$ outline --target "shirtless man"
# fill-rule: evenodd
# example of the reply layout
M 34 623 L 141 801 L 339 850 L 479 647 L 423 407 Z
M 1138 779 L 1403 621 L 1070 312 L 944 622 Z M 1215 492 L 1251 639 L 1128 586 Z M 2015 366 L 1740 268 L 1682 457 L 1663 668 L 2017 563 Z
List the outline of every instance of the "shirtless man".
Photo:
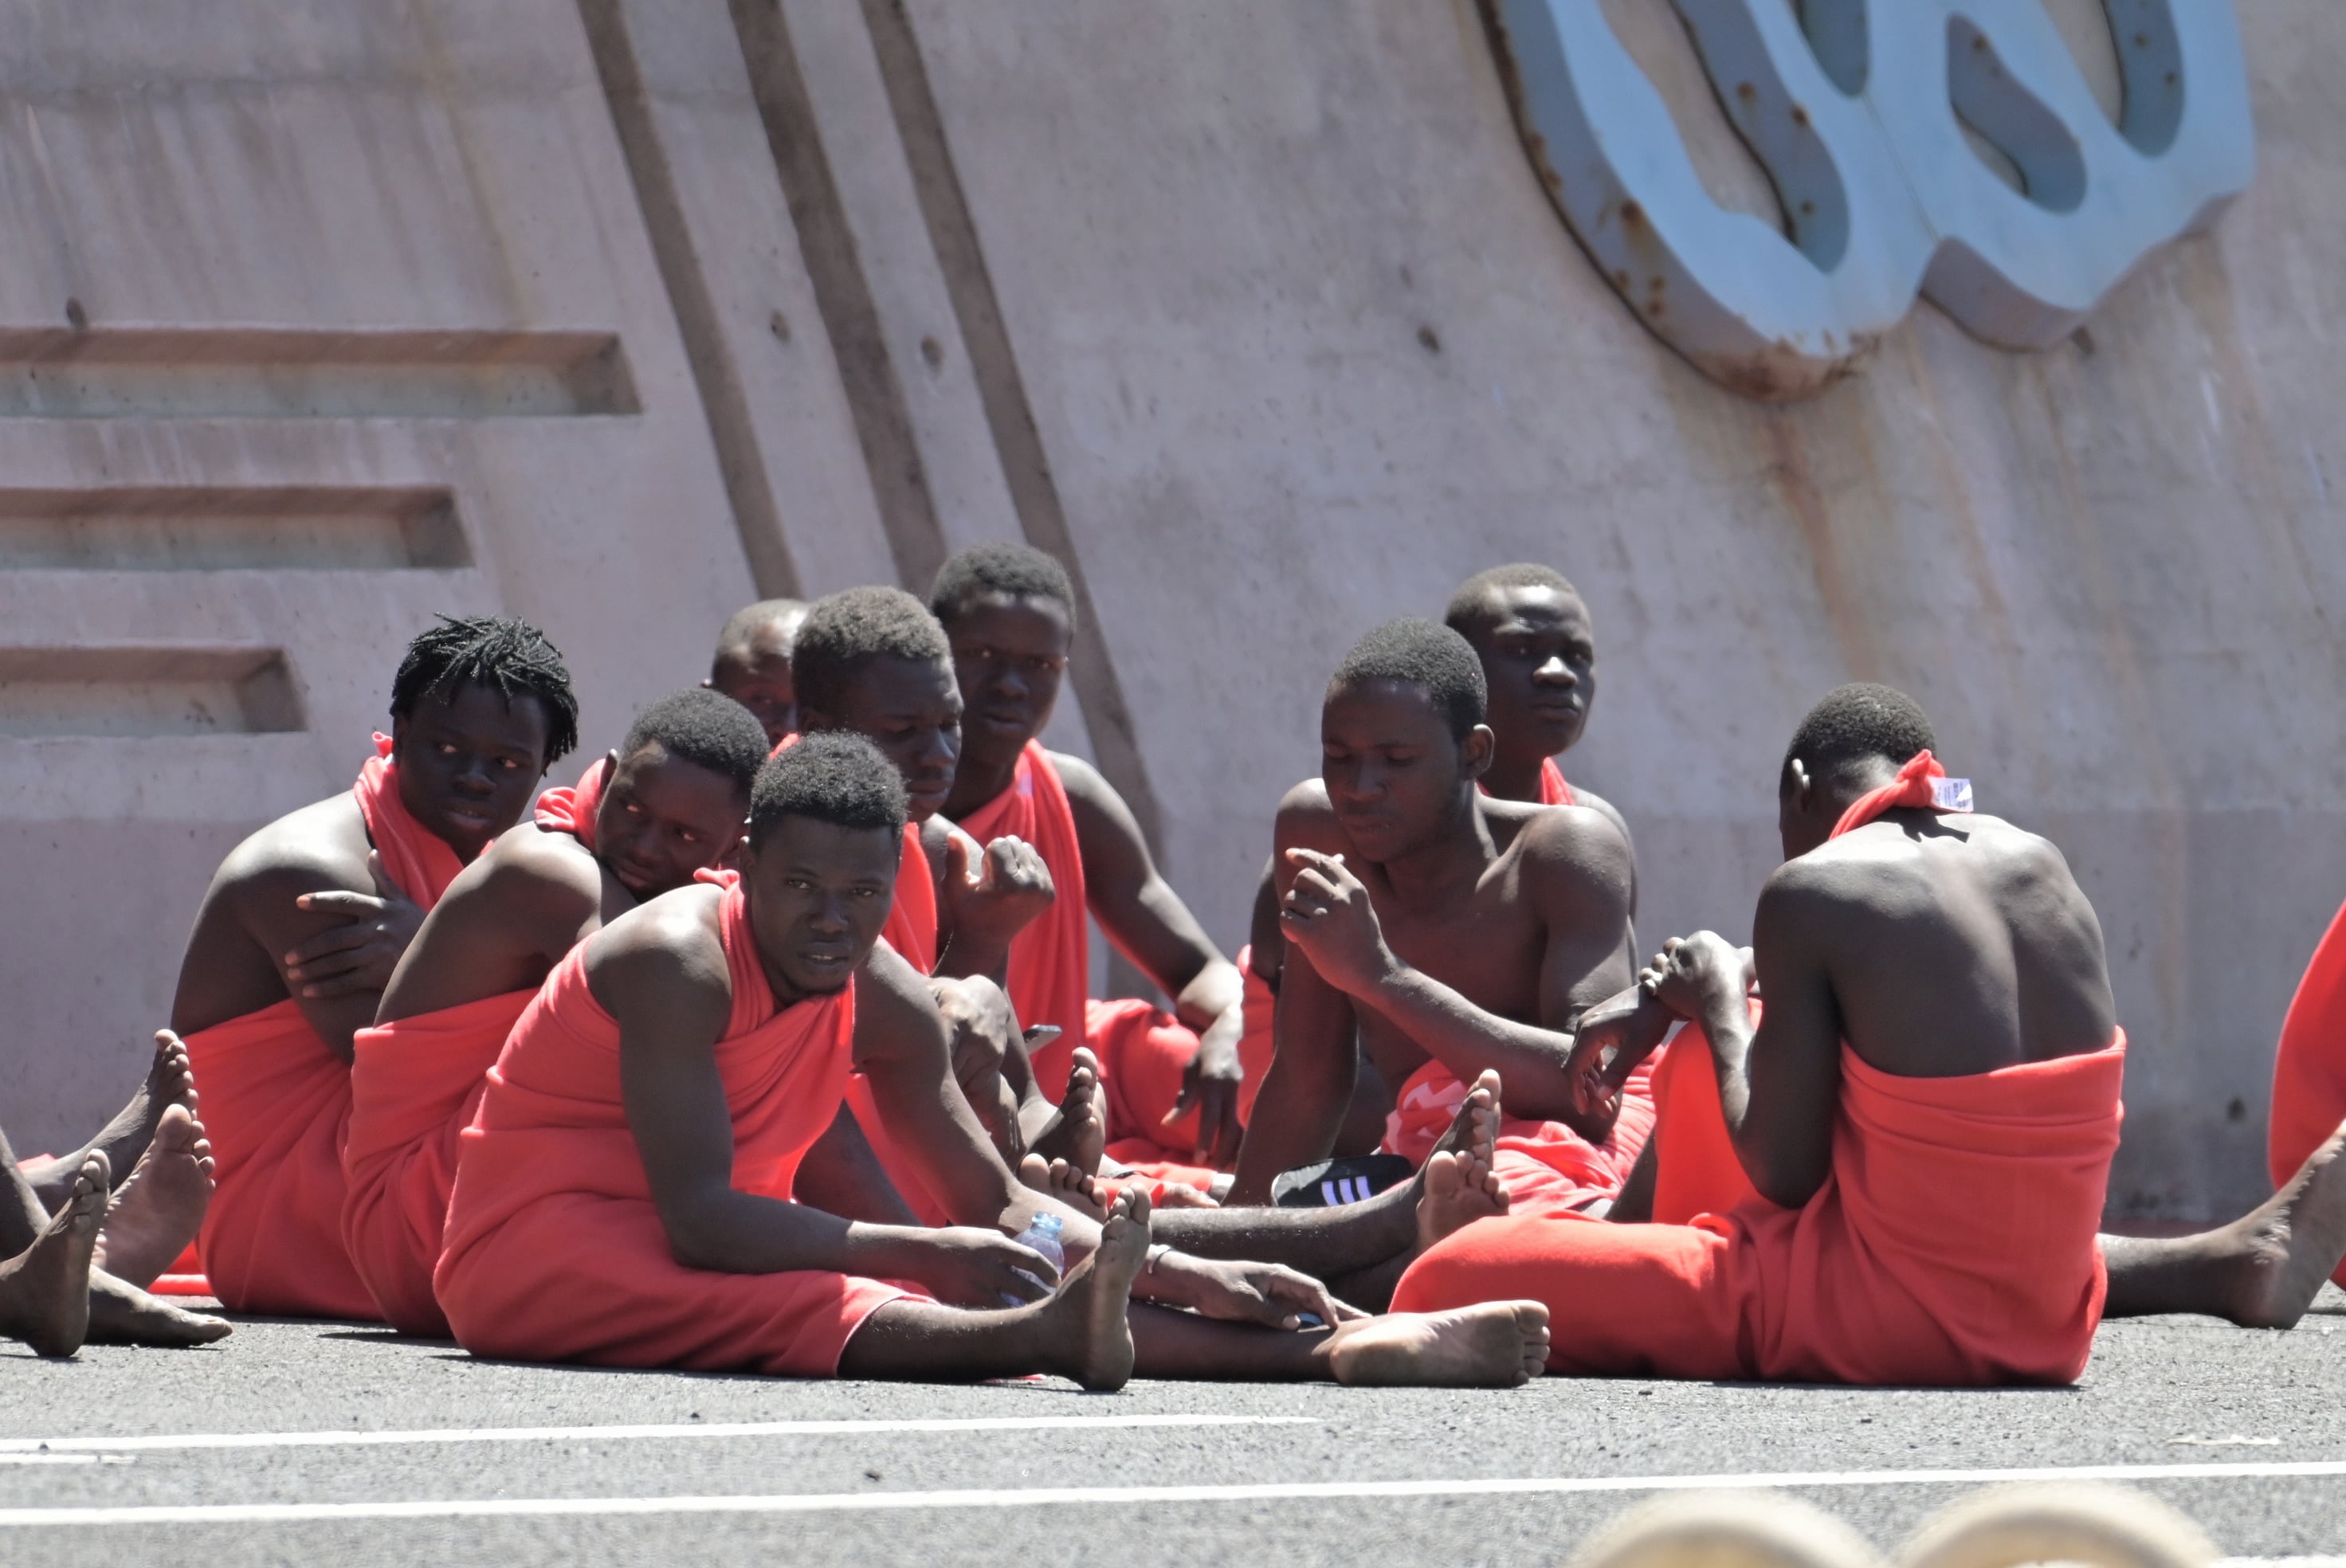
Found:
M 740 703 L 758 718 L 769 738 L 770 749 L 798 728 L 791 658 L 796 634 L 809 606 L 797 599 L 779 598 L 757 602 L 736 613 L 720 631 L 709 677 L 701 684 Z
M 618 918 L 558 965 L 509 1043 L 463 1151 L 436 1285 L 461 1342 L 480 1354 L 624 1365 L 738 1368 L 799 1375 L 954 1379 L 1056 1371 L 1094 1388 L 1117 1388 L 1132 1372 L 1498 1386 L 1520 1383 L 1545 1351 L 1538 1309 L 1508 1303 L 1416 1320 L 1357 1320 L 1308 1332 L 1209 1320 L 1238 1314 L 1247 1290 L 1269 1290 L 1273 1319 L 1305 1302 L 1335 1318 L 1335 1305 L 1280 1270 L 1213 1268 L 1149 1241 L 1147 1198 L 1127 1194 L 1100 1227 L 1015 1183 L 976 1126 L 948 1075 L 946 1034 L 923 977 L 878 942 L 901 863 L 905 798 L 896 768 L 860 737 L 815 735 L 774 757 L 760 773 L 739 886 L 685 890 Z M 937 1187 L 964 1195 L 963 1224 L 936 1229 L 859 1224 L 789 1199 L 796 1161 L 831 1115 L 851 1070 L 863 1074 L 891 1130 Z M 1067 1273 L 1014 1239 L 1047 1212 L 1062 1221 Z M 1208 1314 L 1149 1312 L 1128 1304 L 1136 1291 Z
M 983 544 L 947 561 L 933 585 L 929 605 L 951 642 L 955 677 L 966 705 L 960 757 L 944 813 L 983 842 L 1006 831 L 1035 845 L 1060 896 L 1011 945 L 1006 984 L 1023 1024 L 1054 1026 L 1063 1033 L 1031 1063 L 1046 1124 L 1069 1079 L 1076 1048 L 1089 1045 L 1105 1083 L 1111 1153 L 1125 1163 L 1188 1157 L 1222 1169 L 1235 1162 L 1239 1142 L 1243 986 L 1239 975 L 1156 867 L 1137 822 L 1124 800 L 1090 763 L 1040 745 L 1066 674 L 1076 617 L 1073 585 L 1057 560 L 1024 544 Z M 1171 1016 L 1144 1002 L 1089 1003 L 1087 916 L 1175 1002 Z
M 1567 783 L 1556 759 L 1581 740 L 1595 700 L 1596 653 L 1591 619 L 1578 591 L 1558 573 L 1545 565 L 1520 564 L 1488 568 L 1461 583 L 1446 607 L 1443 623 L 1466 639 L 1483 667 L 1487 695 L 1486 722 L 1494 736 L 1490 763 L 1479 781 L 1484 791 L 1503 800 L 1584 806 L 1604 816 L 1632 848 L 1630 911 L 1634 919 L 1636 901 L 1634 843 L 1620 811 L 1593 791 Z M 1287 943 L 1278 936 L 1279 893 L 1284 883 L 1276 860 L 1267 868 L 1257 897 L 1251 942 L 1243 961 L 1249 975 L 1250 1027 L 1242 1048 L 1253 1073 L 1256 1059 L 1267 1064 L 1272 1030 L 1273 997 Z M 1347 1124 L 1335 1145 L 1339 1153 L 1375 1146 L 1392 1103 L 1392 1088 L 1380 1080 L 1374 1062 L 1363 1062 Z M 1634 932 L 1624 932 L 1628 952 L 1635 962 Z M 1644 1093 L 1640 1081 L 1628 1087 L 1632 1096 Z
M 639 715 L 619 748 L 595 762 L 576 788 L 550 789 L 540 799 L 533 820 L 509 830 L 455 879 L 410 943 L 379 1003 L 374 1025 L 356 1036 L 342 1233 L 353 1263 L 387 1321 L 409 1334 L 445 1335 L 447 1326 L 430 1291 L 459 1136 L 509 1031 L 548 972 L 575 944 L 641 901 L 691 884 L 697 873 L 722 863 L 741 837 L 751 783 L 769 749 L 762 728 L 744 706 L 709 689 L 692 688 L 655 701 Z
M 1550 1369 L 1924 1385 L 2073 1381 L 2085 1366 L 2106 1288 L 2114 1311 L 2134 1275 L 2181 1264 L 2217 1282 L 2208 1247 L 2149 1242 L 2147 1271 L 2095 1236 L 2118 1132 L 2123 1051 L 2095 913 L 2051 843 L 1984 814 L 1936 767 L 1929 722 L 1909 698 L 1882 687 L 1838 689 L 1804 719 L 1785 757 L 1778 796 L 1785 862 L 1762 891 L 1748 952 L 1708 932 L 1668 945 L 1632 999 L 1584 1019 L 1583 1060 L 1613 1052 L 1615 1066 L 1649 1048 L 1668 1013 L 1689 1020 L 1701 1094 L 1668 1095 L 1654 1146 L 1666 1166 L 1707 1123 L 1723 1132 L 1733 1158 L 1704 1224 L 1605 1225 L 1573 1217 L 1482 1217 L 1504 1205 L 1445 1173 L 1424 1213 L 1429 1246 L 1402 1278 L 1395 1301 L 1418 1308 L 1490 1290 L 1565 1303 Z M 2346 1185 L 2317 1170 L 2287 1198 L 2290 1256 L 2264 1261 L 2310 1297 L 2346 1247 Z M 2255 1264 L 2245 1237 L 2232 1236 L 2239 1271 Z M 1756 982 L 1765 997 L 1756 1025 L 1747 998 Z
M 378 1309 L 351 1265 L 340 1234 L 344 1186 L 340 1151 L 349 1112 L 352 1036 L 372 1021 L 384 985 L 424 916 L 464 865 L 520 819 L 547 767 L 576 747 L 576 707 L 560 656 L 536 629 L 506 617 L 445 619 L 411 642 L 392 685 L 393 733 L 367 762 L 354 789 L 298 810 L 260 830 L 229 855 L 206 894 L 184 959 L 171 1016 L 201 1082 L 219 1181 L 201 1234 L 202 1262 L 215 1292 L 230 1308 L 372 1320 Z
M 1233 1202 L 1262 1203 L 1280 1171 L 1326 1157 L 1352 1092 L 1358 1040 L 1398 1096 L 1385 1149 L 1422 1165 L 1470 1084 L 1493 1069 L 1504 1079 L 1508 1112 L 1496 1164 L 1519 1210 L 1546 1212 L 1605 1202 L 1633 1164 L 1646 1130 L 1619 1101 L 1583 1107 L 1566 1072 L 1577 1010 L 1617 992 L 1631 969 L 1625 949 L 1631 879 L 1628 847 L 1604 816 L 1585 808 L 1535 806 L 1493 798 L 1475 788 L 1493 750 L 1481 666 L 1459 634 L 1421 620 L 1380 626 L 1346 656 L 1322 705 L 1322 776 L 1291 789 L 1278 815 L 1276 850 L 1291 874 L 1280 917 L 1291 950 L 1278 1000 L 1278 1048 L 1242 1151 Z

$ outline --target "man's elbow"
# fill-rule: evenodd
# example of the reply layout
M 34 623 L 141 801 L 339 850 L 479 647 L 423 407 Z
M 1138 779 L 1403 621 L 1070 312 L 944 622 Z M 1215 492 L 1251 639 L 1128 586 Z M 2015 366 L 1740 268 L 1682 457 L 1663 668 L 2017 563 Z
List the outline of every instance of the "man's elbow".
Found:
M 680 1267 L 717 1272 L 732 1272 L 729 1231 L 721 1213 L 722 1205 L 709 1195 L 697 1196 L 660 1206 L 660 1215 L 673 1260 Z

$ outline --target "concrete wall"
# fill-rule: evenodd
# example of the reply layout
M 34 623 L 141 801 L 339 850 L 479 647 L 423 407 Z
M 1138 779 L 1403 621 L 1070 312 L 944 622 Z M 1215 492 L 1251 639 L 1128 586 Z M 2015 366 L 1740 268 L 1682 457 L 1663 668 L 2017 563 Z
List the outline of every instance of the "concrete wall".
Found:
M 498 602 L 546 619 L 588 689 L 590 738 L 696 669 L 715 618 L 752 586 L 817 592 L 890 574 L 918 586 L 949 548 L 1020 535 L 1069 557 L 1091 608 L 1065 732 L 1127 789 L 1210 930 L 1235 943 L 1277 793 L 1313 768 L 1317 693 L 1342 647 L 1377 618 L 1436 609 L 1455 579 L 1499 559 L 1549 559 L 1583 585 L 1602 638 L 1604 700 L 1570 770 L 1621 804 L 1639 836 L 1647 935 L 1708 923 L 1737 934 L 1772 857 L 1772 769 L 1791 723 L 1831 683 L 1866 676 L 1915 691 L 1986 805 L 2055 836 L 2102 911 L 2135 1054 L 2115 1208 L 2127 1214 L 2214 1214 L 2259 1194 L 2270 1044 L 2305 954 L 2346 889 L 2332 760 L 2341 754 L 2337 392 L 2345 28 L 2322 0 L 2242 5 L 2260 140 L 2259 183 L 2213 230 L 2149 260 L 2076 341 L 2029 357 L 1984 349 L 1923 308 L 1851 380 L 1806 404 L 1760 406 L 1708 382 L 1642 331 L 1575 248 L 1529 170 L 1472 3 L 1311 0 L 1107 10 L 1056 0 L 521 0 L 394 7 L 316 0 L 309 8 L 209 7 L 202 28 L 146 5 L 94 29 L 51 5 L 0 52 L 0 329 L 61 328 L 69 294 L 92 321 L 613 334 L 640 412 L 496 419 L 0 418 L 8 485 L 349 484 L 451 487 L 474 563 L 469 569 L 141 575 L 0 569 L 11 645 L 82 648 L 138 639 L 283 648 L 308 727 L 291 734 L 1 740 L 0 864 L 21 900 L 0 974 L 15 1003 L 0 1033 L 9 1125 L 56 1143 L 113 1100 L 169 989 L 179 934 L 210 863 L 239 830 L 347 777 L 403 633 L 426 607 Z M 1699 79 L 1658 0 L 1606 0 L 1665 89 Z M 1732 146 L 1697 148 L 1725 188 L 1744 178 Z M 1719 124 L 1698 99 L 1679 116 L 1699 138 Z

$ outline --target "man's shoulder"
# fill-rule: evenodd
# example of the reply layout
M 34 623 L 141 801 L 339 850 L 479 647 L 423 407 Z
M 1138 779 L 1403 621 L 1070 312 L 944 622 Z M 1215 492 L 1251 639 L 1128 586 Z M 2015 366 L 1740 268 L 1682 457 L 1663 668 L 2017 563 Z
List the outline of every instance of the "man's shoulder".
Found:
M 517 914 L 546 911 L 558 905 L 566 914 L 575 904 L 580 919 L 600 907 L 603 885 L 601 862 L 574 836 L 525 822 L 503 834 L 446 895 L 447 901 L 459 901 L 480 911 L 511 910 Z
M 586 962 L 590 970 L 615 962 L 649 967 L 662 960 L 694 968 L 705 967 L 713 954 L 719 973 L 726 972 L 720 924 L 723 891 L 713 884 L 698 883 L 658 896 L 619 916 L 587 940 Z
M 1625 842 L 1634 843 L 1625 817 L 1606 798 L 1576 784 L 1572 786 L 1575 804 L 1594 811 L 1606 820 L 1622 837 Z
M 1609 874 L 1627 868 L 1631 853 L 1627 840 L 1609 814 L 1585 804 L 1551 806 L 1480 797 L 1477 802 L 1502 839 L 1512 832 L 1512 844 L 1529 871 Z
M 276 889 L 297 883 L 301 891 L 338 887 L 372 893 L 375 889 L 366 863 L 370 848 L 363 817 L 351 796 L 345 791 L 285 814 L 248 836 L 225 858 L 214 881 L 220 891 L 233 892 L 248 887 Z
M 1347 848 L 1323 780 L 1312 776 L 1292 786 L 1280 799 L 1275 815 L 1275 840 L 1282 846 L 1297 845 L 1343 853 Z

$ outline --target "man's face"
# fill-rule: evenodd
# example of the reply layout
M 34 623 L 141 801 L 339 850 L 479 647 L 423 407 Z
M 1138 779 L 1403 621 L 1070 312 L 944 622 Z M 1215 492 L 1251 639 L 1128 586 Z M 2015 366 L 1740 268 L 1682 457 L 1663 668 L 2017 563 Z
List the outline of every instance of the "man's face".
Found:
M 941 809 L 952 788 L 960 753 L 963 705 L 951 665 L 944 661 L 918 661 L 885 656 L 869 660 L 850 680 L 837 712 L 808 712 L 809 725 L 866 735 L 898 769 L 906 787 L 911 819 L 921 823 Z
M 1360 859 L 1373 863 L 1392 860 L 1437 838 L 1469 799 L 1474 779 L 1487 765 L 1488 729 L 1477 729 L 1464 744 L 1456 739 L 1422 687 L 1390 681 L 1374 681 L 1334 689 L 1323 704 L 1321 777 L 1342 832 Z
M 717 657 L 707 686 L 749 708 L 765 729 L 771 747 L 797 728 L 796 708 L 790 657 L 798 625 L 803 618 L 803 612 L 794 616 L 765 623 L 757 628 L 748 643 L 726 648 Z
M 519 820 L 546 769 L 549 719 L 542 702 L 533 696 L 511 700 L 492 687 L 468 683 L 419 698 L 409 714 L 393 716 L 393 759 L 398 765 L 400 798 L 412 815 L 469 862 L 491 841 Z
M 719 864 L 739 839 L 749 804 L 732 779 L 672 755 L 654 741 L 616 762 L 598 806 L 595 828 L 597 858 L 639 901 L 689 884 L 697 871 Z
M 1056 599 L 990 592 L 968 599 L 956 610 L 948 631 L 958 684 L 967 707 L 964 733 L 964 748 L 971 760 L 1005 767 L 1042 730 L 1051 716 L 1066 667 L 1072 639 L 1068 613 Z
M 1580 596 L 1546 586 L 1520 586 L 1488 590 L 1481 609 L 1463 631 L 1483 663 L 1489 692 L 1488 721 L 1511 755 L 1553 756 L 1567 749 L 1580 739 L 1595 694 L 1593 628 Z
M 900 835 L 883 830 L 849 829 L 795 816 L 779 823 L 762 841 L 743 849 L 743 884 L 755 939 L 765 965 L 801 995 L 829 995 L 843 990 L 880 934 L 890 911 L 902 845 Z

